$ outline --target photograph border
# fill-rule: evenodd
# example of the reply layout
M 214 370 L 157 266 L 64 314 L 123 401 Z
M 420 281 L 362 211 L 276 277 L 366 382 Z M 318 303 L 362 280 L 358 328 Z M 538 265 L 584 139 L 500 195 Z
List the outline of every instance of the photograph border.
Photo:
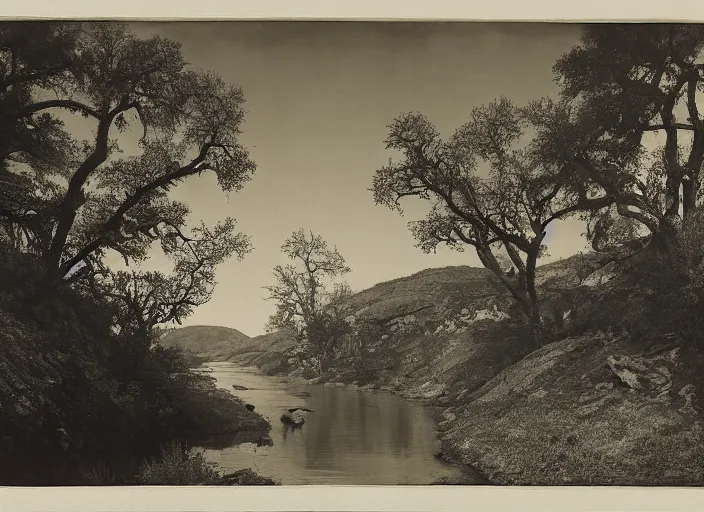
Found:
M 199 488 L 186 487 L 160 488 L 71 487 L 65 488 L 0 488 L 0 511 L 93 511 L 97 512 L 146 511 L 152 512 L 231 511 L 309 511 L 385 512 L 390 511 L 421 512 L 460 510 L 535 511 L 692 511 L 704 509 L 704 488 L 602 487 L 550 487 L 438 486 L 284 486 L 278 487 Z M 110 3 L 82 0 L 23 0 L 4 2 L 0 17 L 22 19 L 43 18 L 147 20 L 239 20 L 250 19 L 291 20 L 362 20 L 451 21 L 650 22 L 704 22 L 704 0 L 685 0 L 674 2 L 598 0 L 576 3 L 546 0 L 537 1 L 469 2 L 458 0 L 411 1 L 349 0 L 342 2 L 319 1 L 263 0 L 236 3 L 228 0 L 170 1 L 126 0 Z

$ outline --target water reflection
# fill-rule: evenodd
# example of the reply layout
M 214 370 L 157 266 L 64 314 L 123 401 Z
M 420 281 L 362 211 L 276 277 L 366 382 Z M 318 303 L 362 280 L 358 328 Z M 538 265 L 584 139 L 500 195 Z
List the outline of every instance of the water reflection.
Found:
M 371 394 L 333 387 L 313 386 L 260 375 L 253 370 L 237 368 L 228 363 L 212 363 L 211 368 L 219 386 L 232 391 L 249 403 L 255 405 L 256 410 L 271 420 L 273 446 L 255 448 L 251 445 L 224 448 L 212 446 L 205 450 L 206 456 L 228 472 L 251 467 L 286 484 L 345 484 L 360 485 L 427 484 L 443 476 L 457 476 L 459 470 L 441 463 L 432 456 L 437 446 L 433 421 L 426 409 L 389 394 Z M 283 411 L 293 407 L 305 407 L 314 411 L 307 414 L 305 424 L 299 429 L 289 430 L 279 419 Z M 233 391 L 232 384 L 245 385 L 249 390 Z

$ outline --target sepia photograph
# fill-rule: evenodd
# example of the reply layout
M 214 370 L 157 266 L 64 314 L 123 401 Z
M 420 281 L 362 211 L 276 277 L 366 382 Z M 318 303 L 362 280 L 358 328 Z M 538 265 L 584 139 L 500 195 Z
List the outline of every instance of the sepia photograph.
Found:
M 445 21 L 227 21 L 5 20 L 0 28 L 0 487 L 137 486 L 597 486 L 698 487 L 704 483 L 704 23 L 572 23 Z

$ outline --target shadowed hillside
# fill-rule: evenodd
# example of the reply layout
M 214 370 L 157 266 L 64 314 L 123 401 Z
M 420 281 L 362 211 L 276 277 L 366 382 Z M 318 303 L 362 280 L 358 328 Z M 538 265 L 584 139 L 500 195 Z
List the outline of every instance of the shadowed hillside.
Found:
M 120 484 L 133 483 L 142 462 L 158 455 L 162 445 L 184 441 L 190 443 L 225 435 L 240 442 L 264 442 L 271 426 L 262 416 L 247 409 L 242 401 L 228 392 L 217 388 L 210 377 L 191 370 L 178 349 L 161 347 L 146 348 L 150 339 L 116 335 L 111 329 L 111 310 L 102 302 L 91 300 L 69 289 L 61 289 L 52 296 L 41 295 L 42 275 L 37 260 L 0 245 L 0 440 L 0 481 L 4 485 L 49 485 Z M 159 479 L 158 475 L 149 482 L 156 484 L 172 483 L 168 478 Z

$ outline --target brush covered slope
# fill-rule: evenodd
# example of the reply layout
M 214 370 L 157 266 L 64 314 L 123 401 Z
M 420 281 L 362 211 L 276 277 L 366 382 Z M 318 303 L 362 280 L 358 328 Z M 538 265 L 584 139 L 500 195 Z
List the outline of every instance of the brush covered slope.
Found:
M 112 329 L 112 311 L 98 301 L 90 300 L 68 287 L 62 288 L 49 295 L 44 293 L 40 261 L 0 245 L 0 432 L 0 485 L 52 485 L 85 484 L 98 464 L 128 478 L 134 464 L 157 453 L 161 445 L 172 440 L 194 441 L 220 435 L 237 436 L 242 440 L 251 441 L 266 437 L 271 427 L 261 415 L 248 410 L 243 402 L 224 390 L 219 390 L 208 376 L 191 370 L 177 349 L 159 347 L 149 349 L 144 338 L 117 334 Z
M 536 348 L 528 340 L 513 301 L 490 272 L 482 268 L 460 266 L 424 270 L 411 276 L 382 283 L 351 296 L 344 304 L 350 334 L 342 338 L 336 347 L 336 359 L 321 375 L 312 363 L 301 356 L 301 349 L 291 333 L 279 332 L 257 337 L 255 358 L 241 351 L 230 358 L 234 363 L 258 365 L 270 373 L 302 376 L 320 382 L 336 382 L 394 391 L 408 398 L 431 399 L 446 403 L 457 395 L 478 389 L 504 368 L 516 362 Z M 539 281 L 544 291 L 543 315 L 550 326 L 560 326 L 569 320 L 574 301 L 568 290 L 580 282 L 579 274 L 590 275 L 592 282 L 601 273 L 608 277 L 602 268 L 605 257 L 591 255 L 544 266 Z M 574 266 L 580 267 L 576 276 Z
M 162 346 L 167 347 L 177 346 L 188 353 L 205 362 L 225 361 L 233 351 L 249 340 L 248 336 L 235 329 L 221 326 L 188 326 L 176 329 L 170 329 L 163 334 L 159 341 Z
M 232 328 L 213 326 L 190 326 L 167 331 L 160 340 L 160 344 L 165 347 L 178 347 L 192 355 L 194 360 L 199 360 L 204 363 L 209 362 L 222 362 L 231 361 L 243 366 L 256 366 L 273 373 L 286 358 L 286 354 L 296 346 L 295 333 L 286 331 L 272 333 L 251 338 Z
M 351 297 L 346 304 L 351 333 L 338 344 L 334 363 L 320 374 L 287 332 L 257 337 L 255 345 L 232 353 L 231 361 L 259 366 L 267 373 L 305 377 L 315 382 L 389 391 L 438 406 L 443 458 L 471 466 L 493 483 L 538 484 L 612 484 L 687 485 L 704 483 L 704 439 L 697 393 L 702 384 L 699 370 L 704 362 L 696 349 L 669 333 L 654 329 L 635 336 L 626 334 L 630 324 L 642 322 L 643 310 L 626 265 L 612 255 L 586 254 L 541 266 L 538 281 L 542 300 L 541 312 L 545 325 L 541 341 L 530 343 L 510 298 L 485 269 L 468 267 L 432 268 L 409 277 L 382 283 Z

